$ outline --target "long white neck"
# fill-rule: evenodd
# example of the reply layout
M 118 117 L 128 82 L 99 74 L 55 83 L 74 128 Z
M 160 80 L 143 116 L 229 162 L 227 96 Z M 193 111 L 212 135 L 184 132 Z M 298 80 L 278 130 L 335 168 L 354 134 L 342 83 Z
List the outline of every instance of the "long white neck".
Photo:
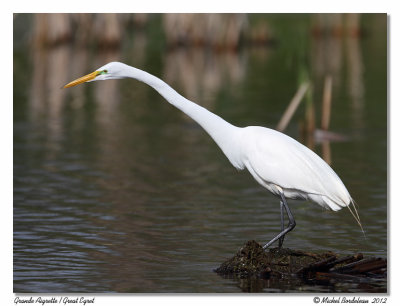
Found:
M 194 120 L 211 136 L 227 157 L 234 167 L 238 169 L 243 169 L 244 165 L 241 156 L 240 146 L 238 146 L 241 128 L 234 126 L 223 119 L 204 108 L 178 94 L 177 92 L 166 83 L 160 79 L 142 70 L 127 65 L 124 74 L 127 77 L 133 78 L 145 83 L 152 87 L 157 91 L 170 103 L 190 117 Z

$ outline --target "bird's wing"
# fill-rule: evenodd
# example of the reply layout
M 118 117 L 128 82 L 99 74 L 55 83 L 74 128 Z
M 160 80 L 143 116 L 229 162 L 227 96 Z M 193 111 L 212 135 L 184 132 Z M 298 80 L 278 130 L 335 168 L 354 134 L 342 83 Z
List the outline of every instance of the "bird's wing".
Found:
M 348 204 L 350 197 L 347 190 L 342 182 L 335 172 L 319 156 L 309 149 L 286 135 L 270 129 L 258 128 L 246 138 L 247 145 L 246 156 L 248 164 L 257 175 L 267 184 L 274 184 L 284 189 L 296 191 L 300 191 L 305 194 L 323 195 L 338 203 Z

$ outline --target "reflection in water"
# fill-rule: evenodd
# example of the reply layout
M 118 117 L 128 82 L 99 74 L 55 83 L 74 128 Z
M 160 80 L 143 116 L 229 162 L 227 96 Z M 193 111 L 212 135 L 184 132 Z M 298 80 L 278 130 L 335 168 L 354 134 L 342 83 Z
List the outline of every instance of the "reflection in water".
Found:
M 303 292 L 326 293 L 332 293 L 341 292 L 343 287 L 347 287 L 352 288 L 352 291 L 365 292 L 386 293 L 386 282 L 382 279 L 375 279 L 374 281 L 361 283 L 341 281 L 333 282 L 325 280 L 316 280 L 305 282 L 294 276 L 289 277 L 270 279 L 249 279 L 229 278 L 237 283 L 237 286 L 244 292 L 257 292 L 282 293 L 298 293 L 298 288 L 301 287 Z
M 89 37 L 86 31 L 73 31 L 74 35 L 58 34 L 57 43 L 37 43 L 30 49 L 32 65 L 27 103 L 22 99 L 15 99 L 14 144 L 14 290 L 24 292 L 237 292 L 249 287 L 245 281 L 238 285 L 236 280 L 223 280 L 211 271 L 246 241 L 252 239 L 263 241 L 279 230 L 279 221 L 275 198 L 256 185 L 248 173 L 237 173 L 203 130 L 167 103 L 149 87 L 132 80 L 110 81 L 82 85 L 67 91 L 59 89 L 67 82 L 113 60 L 121 60 L 160 76 L 188 98 L 217 113 L 225 112 L 245 122 L 254 121 L 254 113 L 281 115 L 269 99 L 254 110 L 250 102 L 273 91 L 280 95 L 297 90 L 297 85 L 285 82 L 275 88 L 267 87 L 271 78 L 290 79 L 291 70 L 258 69 L 274 62 L 283 62 L 288 50 L 259 48 L 225 53 L 195 48 L 160 51 L 144 25 L 152 18 L 142 14 L 133 23 L 141 22 L 141 31 L 128 31 L 122 25 L 132 22 L 130 15 L 118 15 L 112 37 L 123 37 L 123 44 L 113 44 L 112 48 L 99 47 L 100 43 L 90 48 L 83 42 L 95 40 L 95 33 Z M 287 241 L 289 247 L 350 253 L 361 250 L 368 255 L 386 256 L 386 167 L 380 163 L 381 150 L 372 150 L 374 146 L 365 135 L 356 141 L 329 143 L 335 168 L 347 179 L 353 196 L 359 200 L 361 217 L 366 225 L 368 241 L 363 241 L 349 212 L 329 213 L 307 203 L 293 202 L 292 207 L 300 226 Z M 362 92 L 367 89 L 364 66 L 370 65 L 363 58 L 359 38 L 347 38 L 353 42 L 340 43 L 340 36 L 312 40 L 312 75 L 318 89 L 327 74 L 333 74 L 332 127 L 340 126 L 344 134 L 354 130 L 353 122 L 343 125 L 342 116 L 356 116 L 357 109 L 346 106 L 353 98 L 337 104 L 335 98 L 345 79 L 349 90 L 358 84 L 362 90 L 354 92 L 362 108 L 368 107 L 368 96 Z M 58 29 L 55 33 L 66 33 L 77 25 L 103 29 L 105 25 L 94 25 L 97 15 L 79 15 L 52 16 L 70 20 L 62 23 L 68 31 Z M 252 290 L 268 292 L 299 290 L 299 285 L 269 284 L 254 285 Z M 364 112 L 357 127 L 369 128 L 368 112 Z M 372 70 L 371 77 L 375 77 L 373 86 L 387 87 L 379 79 L 380 74 Z M 308 291 L 325 291 L 332 287 L 301 286 Z M 344 71 L 340 70 L 346 58 L 355 66 Z M 19 84 L 21 73 L 16 70 L 14 84 Z M 386 118 L 385 113 L 373 112 L 373 117 Z M 334 68 L 326 65 L 335 55 Z M 375 130 L 378 136 L 386 132 L 384 128 Z M 337 54 L 346 45 L 344 58 Z M 115 16 L 109 15 L 110 23 L 116 22 Z M 333 52 L 327 58 L 322 52 Z M 364 289 L 349 288 L 356 292 Z M 363 174 L 376 173 L 370 177 Z
M 360 14 L 316 14 L 314 18 L 314 34 L 312 56 L 313 62 L 312 66 L 315 72 L 316 80 L 323 80 L 326 75 L 332 75 L 335 87 L 340 86 L 341 82 L 341 71 L 343 63 L 342 56 L 344 52 L 346 63 L 348 84 L 347 89 L 356 109 L 353 113 L 358 115 L 362 110 L 362 99 L 364 91 L 362 54 L 360 48 Z
M 314 33 L 314 38 L 312 41 L 312 46 L 310 50 L 311 54 L 310 58 L 312 61 L 311 66 L 313 70 L 313 74 L 316 81 L 320 80 L 323 81 L 326 75 L 331 75 L 333 80 L 333 86 L 336 87 L 341 83 L 340 80 L 342 64 L 342 19 L 342 14 L 315 14 L 313 19 L 314 23 L 313 29 Z M 316 87 L 321 85 L 317 82 L 316 82 Z
M 333 80 L 336 93 L 343 82 L 341 79 L 342 74 L 341 70 L 343 65 L 342 54 L 344 52 L 346 63 L 348 84 L 347 89 L 352 101 L 352 105 L 354 109 L 352 113 L 355 121 L 359 127 L 362 121 L 363 107 L 363 78 L 362 59 L 359 44 L 360 30 L 359 26 L 360 22 L 359 14 L 316 14 L 314 18 L 313 30 L 314 36 L 313 42 L 314 46 L 312 53 L 316 55 L 311 57 L 313 60 L 313 68 L 315 72 L 316 85 L 319 86 L 318 80 L 325 80 L 323 96 L 321 125 L 322 131 L 316 130 L 315 137 L 322 142 L 322 156 L 327 163 L 331 165 L 330 141 L 348 141 L 348 136 L 335 133 L 324 133 L 328 128 L 330 115 L 331 103 L 325 103 L 325 101 L 332 98 L 331 84 L 328 88 L 329 94 L 326 96 L 327 80 Z M 309 142 L 312 148 L 314 148 L 313 142 Z M 314 120 L 312 115 L 309 119 Z
M 348 79 L 347 89 L 351 99 L 352 107 L 355 111 L 352 111 L 353 120 L 356 122 L 358 127 L 362 128 L 365 120 L 364 117 L 364 110 L 365 106 L 364 99 L 364 82 L 363 78 L 364 72 L 362 55 L 360 45 L 360 37 L 355 35 L 351 36 L 348 36 L 346 43 L 347 45 L 346 52 L 348 72 L 347 71 Z
M 165 81 L 170 85 L 178 84 L 183 87 L 182 94 L 192 100 L 208 109 L 213 110 L 213 106 L 208 103 L 214 103 L 217 93 L 228 84 L 234 86 L 242 82 L 245 75 L 245 61 L 240 57 L 238 53 L 231 52 L 225 53 L 213 53 L 206 49 L 192 48 L 180 48 L 168 53 L 165 62 Z
M 170 47 L 182 45 L 191 46 L 207 46 L 217 50 L 236 50 L 239 46 L 239 41 L 247 25 L 247 14 L 165 14 L 163 17 L 163 23 L 167 42 Z

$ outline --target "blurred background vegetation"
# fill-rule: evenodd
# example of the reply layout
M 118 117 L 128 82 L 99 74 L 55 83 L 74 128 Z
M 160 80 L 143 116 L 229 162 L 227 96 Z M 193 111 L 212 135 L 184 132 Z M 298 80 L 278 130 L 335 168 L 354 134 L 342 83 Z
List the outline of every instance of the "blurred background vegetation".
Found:
M 262 78 L 249 79 L 245 72 L 251 70 L 256 74 L 275 75 L 267 80 L 265 85 L 270 91 L 267 98 L 285 102 L 276 104 L 281 114 L 301 83 L 309 82 L 311 87 L 306 98 L 309 102 L 322 96 L 326 77 L 331 77 L 336 94 L 346 93 L 352 96 L 354 108 L 361 111 L 365 93 L 363 61 L 367 61 L 376 70 L 386 71 L 386 53 L 379 49 L 386 48 L 386 14 L 380 14 L 82 14 L 15 14 L 14 19 L 14 83 L 31 91 L 14 90 L 15 107 L 34 111 L 58 112 L 65 106 L 64 101 L 69 92 L 54 90 L 77 76 L 85 74 L 109 61 L 119 60 L 158 75 L 188 98 L 207 106 L 213 96 L 223 94 L 224 85 L 245 86 L 250 90 L 260 82 L 265 82 Z M 84 106 L 82 90 L 72 92 L 75 107 Z M 264 105 L 266 100 L 255 97 L 246 103 L 253 103 L 254 116 L 257 120 L 257 107 Z M 290 90 L 276 96 L 273 89 L 284 86 Z M 346 91 L 336 89 L 344 84 L 348 87 Z M 363 55 L 362 48 L 367 48 L 372 51 Z M 317 114 L 321 105 L 317 102 Z M 41 107 L 49 103 L 49 109 Z M 276 122 L 279 118 L 272 118 L 271 122 Z M 362 40 L 363 36 L 371 39 Z

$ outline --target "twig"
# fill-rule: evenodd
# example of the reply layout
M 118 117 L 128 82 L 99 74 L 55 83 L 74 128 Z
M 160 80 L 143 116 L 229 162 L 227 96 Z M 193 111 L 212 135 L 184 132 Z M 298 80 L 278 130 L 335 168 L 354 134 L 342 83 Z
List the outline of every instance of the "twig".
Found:
M 295 95 L 289 104 L 277 126 L 277 131 L 281 131 L 285 130 L 293 115 L 299 105 L 309 86 L 309 84 L 307 83 L 302 83 Z

